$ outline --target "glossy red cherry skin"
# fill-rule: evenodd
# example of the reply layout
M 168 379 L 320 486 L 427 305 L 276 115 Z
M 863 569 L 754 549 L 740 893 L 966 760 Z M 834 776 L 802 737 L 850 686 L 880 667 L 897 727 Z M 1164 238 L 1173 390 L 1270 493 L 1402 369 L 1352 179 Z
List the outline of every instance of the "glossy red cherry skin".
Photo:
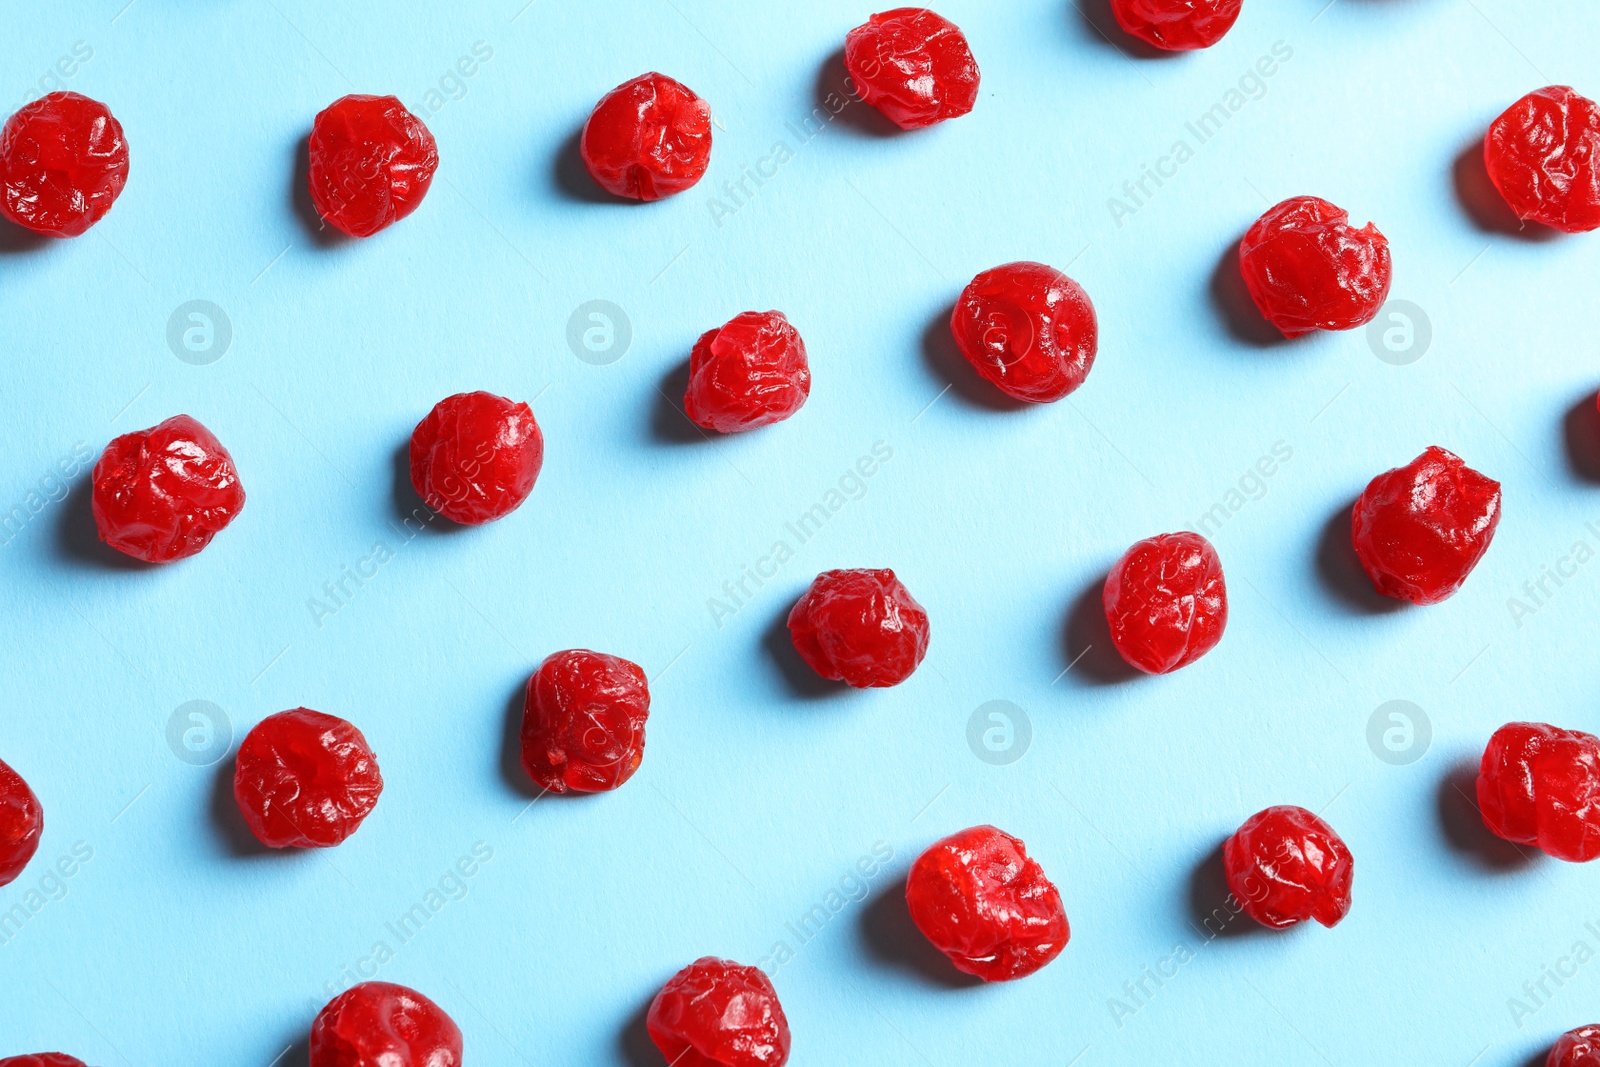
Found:
M 557 793 L 606 791 L 619 787 L 633 775 L 642 762 L 650 700 L 645 672 L 636 664 L 622 658 L 585 650 L 570 650 L 550 655 L 528 681 L 521 734 L 521 752 L 524 769 L 542 789 Z
M 237 758 L 233 792 L 242 815 L 258 841 L 270 848 L 324 848 L 336 846 L 353 834 L 375 807 L 384 786 L 377 760 L 361 731 L 347 721 L 302 707 L 270 716 L 255 726 L 243 740 Z
M 459 1027 L 441 1007 L 419 992 L 400 985 L 382 982 L 368 982 L 356 985 L 333 999 L 318 1013 L 311 1030 L 308 1067 L 462 1067 L 463 1037 Z
M 0 1067 L 88 1067 L 84 1062 L 72 1056 L 57 1052 L 47 1052 L 0 1058 Z
M 101 541 L 118 551 L 148 563 L 165 563 L 196 555 L 241 512 L 246 498 L 231 454 L 209 430 L 189 415 L 177 415 L 151 428 L 120 436 L 109 443 L 93 469 L 91 507 Z
M 1481 761 L 1476 791 L 1483 822 L 1495 835 L 1517 844 L 1534 845 L 1553 857 L 1570 862 L 1587 862 L 1600 856 L 1600 738 L 1586 732 L 1567 730 L 1541 723 L 1517 722 L 1500 727 L 1491 737 Z
M 39 235 L 64 238 L 81 235 L 108 212 L 124 188 L 129 172 L 129 154 L 122 128 L 105 105 L 73 92 L 55 92 L 23 106 L 9 118 L 0 134 L 0 215 Z
M 1352 542 L 1362 566 L 1380 594 L 1422 605 L 1437 603 L 1450 597 L 1460 588 L 1490 546 L 1501 515 L 1501 484 L 1466 466 L 1457 456 L 1441 448 L 1431 446 L 1409 464 L 1374 477 L 1353 507 Z
M 1228 619 L 1227 593 L 1220 559 L 1212 545 L 1198 533 L 1183 532 L 1160 535 L 1137 542 L 1112 566 L 1103 588 L 1103 604 L 1113 644 L 1127 663 L 1148 674 L 1166 674 L 1188 665 L 1212 649 L 1222 638 Z
M 789 614 L 788 621 L 792 642 L 799 656 L 822 677 L 858 688 L 888 687 L 901 683 L 914 672 L 926 654 L 930 633 L 927 613 L 890 569 L 831 570 L 819 574 Z
M 1561 1035 L 1551 1049 L 1545 1062 L 1545 1067 L 1600 1067 L 1600 1025 L 1591 1024 L 1574 1028 Z
M 1517 216 L 1566 232 L 1585 232 L 1600 228 L 1600 106 L 1564 85 L 1541 88 L 1521 98 L 1491 124 L 1485 140 L 1485 162 L 1491 181 Z
M 926 8 L 900 8 L 872 15 L 868 22 L 847 33 L 844 63 L 861 97 L 903 130 L 919 129 L 969 113 L 975 105 L 980 83 L 980 73 L 966 37 L 955 24 Z
M 1240 247 L 1240 265 L 1247 288 L 1260 313 L 1288 339 L 1319 330 L 1346 330 L 1365 325 L 1375 317 L 1388 296 L 1393 275 L 1388 241 L 1372 223 L 1358 230 L 1349 225 L 1347 212 L 1321 198 L 1302 196 L 1283 201 L 1261 216 L 1245 235 Z
M 699 183 L 708 168 L 712 147 L 711 106 L 684 84 L 653 71 L 630 80 L 603 96 L 582 130 L 579 152 L 589 173 L 600 187 L 615 196 L 642 201 L 655 201 L 680 193 Z
M 0 887 L 13 882 L 22 872 L 37 851 L 44 826 L 42 805 L 24 779 L 6 763 L 0 760 Z
M 811 383 L 806 347 L 797 330 L 780 311 L 741 313 L 725 325 L 704 334 L 695 345 L 690 359 L 690 377 L 685 396 L 685 411 L 690 420 L 703 428 L 723 433 L 741 432 L 782 421 L 797 413 L 808 397 Z
M 428 128 L 394 96 L 349 95 L 334 102 L 316 116 L 309 142 L 309 180 L 311 197 L 321 218 L 350 237 L 369 237 L 414 212 L 427 194 L 439 162 L 436 144 Z
M 1125 31 L 1155 48 L 1170 51 L 1183 51 L 1207 48 L 1217 43 L 1234 25 L 1242 9 L 1242 0 L 1112 0 L 1111 7 L 1116 20 Z
M 787 1021 L 773 985 L 761 970 L 707 955 L 680 971 L 655 995 L 645 1019 L 649 1036 L 669 1065 L 676 1067 L 783 1067 L 789 1059 L 791 1037 Z
M 1007 395 L 1022 402 L 1045 403 L 1060 400 L 1075 391 L 1085 380 L 1097 355 L 1098 329 L 1094 308 L 1086 292 L 1068 276 L 1042 263 L 1014 262 L 979 274 L 964 289 L 954 308 L 950 327 L 957 347 L 975 370 Z
M 1031 975 L 1057 957 L 1069 942 L 1070 928 L 1059 892 L 1036 861 L 1027 856 L 1024 842 L 988 825 L 962 830 L 933 844 L 916 859 L 909 874 L 906 895 L 911 917 L 921 933 L 961 971 L 989 982 L 1007 981 Z
M 529 405 L 482 391 L 452 395 L 439 402 L 414 430 L 410 445 L 410 469 L 413 486 L 430 508 L 456 523 L 478 525 L 499 519 L 518 508 L 531 492 L 542 467 L 544 447 L 542 434 Z
M 1250 817 L 1225 843 L 1223 853 L 1228 888 L 1247 915 L 1268 928 L 1284 928 L 1311 918 L 1330 929 L 1344 918 L 1350 908 L 1354 861 L 1347 846 L 1325 821 L 1302 807 L 1286 805 L 1267 808 Z

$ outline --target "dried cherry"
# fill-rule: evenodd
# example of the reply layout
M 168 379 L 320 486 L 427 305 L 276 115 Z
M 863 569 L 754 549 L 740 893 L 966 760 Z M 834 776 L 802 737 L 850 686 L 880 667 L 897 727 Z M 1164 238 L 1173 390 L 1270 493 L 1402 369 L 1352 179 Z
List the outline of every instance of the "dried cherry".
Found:
M 781 1067 L 788 1062 L 791 1040 L 788 1023 L 771 981 L 760 969 L 707 955 L 682 969 L 660 989 L 649 1008 L 646 1019 L 648 1035 L 672 1067 Z
M 798 332 L 781 312 L 744 312 L 723 326 L 705 333 L 694 346 L 690 362 L 690 376 L 684 400 L 687 417 L 701 427 L 724 433 L 740 432 L 782 421 L 794 415 L 808 399 L 811 380 L 806 348 Z
M 1600 738 L 1585 732 L 1568 730 L 1541 723 L 1515 722 L 1496 729 L 1483 754 L 1476 786 L 1477 797 L 1484 824 L 1499 837 L 1518 844 L 1535 845 L 1553 857 L 1570 862 L 1587 862 L 1600 856 Z
M 370 236 L 413 213 L 426 197 L 439 162 L 436 143 L 426 125 L 393 96 L 349 95 L 334 102 L 316 116 L 309 142 L 309 183 L 312 200 L 321 217 L 346 235 L 361 238 Z
M 1228 598 L 1220 559 L 1210 542 L 1197 533 L 1185 532 L 1160 535 L 1137 542 L 1112 566 L 1103 588 L 1103 604 L 1113 645 L 1129 664 L 1148 674 L 1165 674 L 1190 664 L 1212 649 L 1222 638 L 1228 619 Z
M 1347 846 L 1325 821 L 1306 809 L 1288 804 L 1265 809 L 1250 817 L 1224 844 L 1223 855 L 1227 885 L 1245 913 L 1261 924 L 1276 930 L 1311 918 L 1328 928 L 1342 920 L 1350 908 L 1354 861 Z
M 1483 557 L 1493 539 L 1501 514 L 1501 484 L 1466 466 L 1457 456 L 1439 447 L 1430 447 L 1410 463 L 1375 477 L 1354 504 L 1352 519 L 1352 540 L 1358 559 L 1379 593 L 1421 605 L 1438 603 L 1454 594 Z
M 950 325 L 958 349 L 980 375 L 1014 399 L 1041 404 L 1065 398 L 1084 382 L 1096 357 L 1098 337 L 1096 313 L 1086 292 L 1068 276 L 1042 263 L 1014 262 L 980 273 L 967 285 L 955 306 Z
M 1024 842 L 990 825 L 964 829 L 933 844 L 914 861 L 908 879 L 906 895 L 911 917 L 922 934 L 961 971 L 989 982 L 1013 980 L 1032 974 L 1056 958 L 1069 942 L 1070 927 L 1058 889 L 1027 854 Z
M 868 22 L 847 33 L 844 61 L 861 97 L 903 130 L 919 129 L 969 113 L 975 105 L 980 83 L 980 72 L 964 33 L 953 23 L 928 9 L 906 7 L 872 15 Z
M 822 677 L 857 688 L 884 687 L 900 684 L 914 672 L 926 654 L 929 640 L 929 616 L 890 569 L 829 570 L 818 575 L 790 612 L 787 622 L 794 648 L 803 660 Z
M 539 786 L 554 793 L 607 791 L 623 785 L 637 770 L 642 761 L 650 700 L 646 675 L 638 665 L 620 657 L 584 650 L 569 650 L 553 654 L 544 661 L 527 683 L 520 742 L 523 767 Z
M 404 986 L 382 982 L 364 982 L 353 987 L 331 1000 L 317 1015 L 310 1034 L 309 1067 L 462 1067 L 463 1037 L 459 1027 L 445 1011 L 423 994 Z
M 80 235 L 106 215 L 124 188 L 129 172 L 129 154 L 122 127 L 104 104 L 73 92 L 59 91 L 30 102 L 9 117 L 0 133 L 0 215 L 40 235 L 65 238 Z
M 25 780 L 4 761 L 0 761 L 0 887 L 9 884 L 18 877 L 37 851 L 44 826 L 42 805 Z
M 413 486 L 428 506 L 456 523 L 476 525 L 499 519 L 519 507 L 531 492 L 542 467 L 544 438 L 529 406 L 484 391 L 452 395 L 439 402 L 415 428 L 410 443 L 410 470 Z
M 0 1067 L 88 1067 L 84 1062 L 72 1056 L 57 1052 L 47 1052 L 0 1058 Z
M 1585 232 L 1600 228 L 1600 106 L 1567 86 L 1555 85 L 1536 90 L 1518 100 L 1492 123 L 1484 141 L 1485 162 L 1491 181 L 1519 219 L 1535 221 L 1565 232 Z
M 1358 230 L 1349 225 L 1348 212 L 1321 198 L 1304 196 L 1287 199 L 1263 214 L 1244 236 L 1239 251 L 1241 270 L 1251 297 L 1263 316 L 1288 339 L 1319 330 L 1346 330 L 1364 325 L 1375 317 L 1387 298 L 1393 269 L 1387 240 L 1372 223 Z
M 601 188 L 615 196 L 653 202 L 682 192 L 699 182 L 708 168 L 713 143 L 710 105 L 681 82 L 652 71 L 619 86 L 601 98 L 582 130 L 579 148 L 586 169 Z
M 1561 1035 L 1551 1049 L 1545 1061 L 1545 1067 L 1600 1067 L 1600 1025 L 1591 1024 L 1574 1028 Z
M 384 786 L 377 760 L 361 731 L 347 721 L 302 707 L 268 716 L 247 734 L 237 755 L 233 789 L 239 809 L 254 836 L 269 848 L 323 848 L 337 846 L 353 834 L 375 807 Z
M 92 470 L 91 508 L 101 540 L 118 551 L 148 563 L 166 563 L 197 554 L 241 512 L 246 498 L 231 454 L 207 428 L 188 415 L 176 415 L 151 428 L 123 435 L 110 442 Z
M 1234 25 L 1242 9 L 1242 0 L 1112 0 L 1111 7 L 1116 20 L 1125 31 L 1155 48 L 1170 51 L 1182 51 L 1207 48 L 1217 43 Z

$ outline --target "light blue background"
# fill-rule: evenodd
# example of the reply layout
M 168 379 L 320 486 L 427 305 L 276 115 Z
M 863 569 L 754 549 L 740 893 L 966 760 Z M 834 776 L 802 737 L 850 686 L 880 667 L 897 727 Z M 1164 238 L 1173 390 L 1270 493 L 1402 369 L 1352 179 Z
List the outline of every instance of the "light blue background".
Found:
M 1503 721 L 1527 717 L 1595 730 L 1597 562 L 1518 623 L 1506 602 L 1580 540 L 1600 548 L 1595 288 L 1600 239 L 1518 236 L 1483 202 L 1470 151 L 1491 119 L 1522 93 L 1554 81 L 1600 92 L 1600 10 L 1584 0 L 1251 0 L 1232 34 L 1203 55 L 1147 58 L 1086 0 L 1114 45 L 1066 0 L 945 0 L 983 67 L 974 114 L 915 136 L 892 136 L 858 103 L 803 146 L 793 132 L 838 76 L 832 57 L 866 5 L 665 0 L 332 4 L 298 0 L 98 0 L 9 10 L 2 86 L 9 111 L 80 41 L 93 52 L 63 84 L 109 103 L 132 145 L 132 179 L 110 215 L 82 239 L 36 246 L 8 231 L 1 254 L 0 508 L 54 495 L 57 460 L 182 411 L 198 416 L 231 448 L 250 496 L 241 518 L 193 561 L 133 571 L 94 551 L 80 473 L 3 548 L 0 752 L 42 796 L 48 824 L 36 864 L 0 896 L 10 910 L 79 842 L 94 854 L 0 949 L 0 1054 L 62 1048 L 101 1066 L 294 1064 L 327 992 L 480 841 L 494 855 L 377 975 L 424 989 L 461 1023 L 473 1065 L 653 1064 L 639 1015 L 663 979 L 706 952 L 757 962 L 784 939 L 797 951 L 774 975 L 794 1032 L 793 1064 L 1527 1064 L 1562 1030 L 1599 1017 L 1600 962 L 1533 1002 L 1522 991 L 1580 940 L 1600 950 L 1597 870 L 1508 856 L 1475 830 L 1454 775 Z M 225 708 L 236 740 L 261 717 L 301 703 L 354 720 L 378 750 L 388 790 L 361 832 L 333 853 L 267 857 L 238 846 L 224 764 L 200 769 L 177 760 L 164 735 L 174 708 L 198 698 Z M 1426 309 L 1433 346 L 1408 367 L 1380 362 L 1362 332 L 1270 345 L 1236 308 L 1225 254 L 1269 202 L 1318 193 L 1379 224 L 1394 246 L 1394 294 Z M 909 860 L 937 836 L 988 821 L 1021 836 L 1063 890 L 1075 936 L 1061 959 L 1026 982 L 972 989 L 928 968 L 893 901 Z M 1432 609 L 1384 610 L 1352 583 L 1337 518 L 1369 477 L 1441 444 L 1504 483 L 1504 522 L 1462 593 Z M 1280 441 L 1294 453 L 1214 534 L 1232 593 L 1227 638 L 1200 663 L 1166 679 L 1119 679 L 1095 642 L 1096 581 L 1132 540 L 1192 525 Z M 314 235 L 295 196 L 298 146 L 317 111 L 345 92 L 395 92 L 415 110 L 479 41 L 494 53 L 428 121 L 443 161 L 430 195 L 414 216 L 369 242 L 330 244 Z M 1066 267 L 1092 294 L 1103 330 L 1096 369 L 1067 403 L 1008 411 L 950 367 L 941 318 L 971 274 L 1022 257 Z M 525 677 L 549 651 L 586 645 L 631 657 L 650 672 L 655 699 L 644 766 L 617 794 L 535 803 L 505 744 Z M 398 535 L 396 454 L 438 398 L 477 387 L 532 401 L 548 441 L 544 473 L 526 507 L 490 528 Z M 1204 938 L 1198 921 L 1222 901 L 1213 852 L 1243 817 L 1274 802 L 1323 809 L 1357 856 L 1354 909 L 1339 928 Z M 933 647 L 921 671 L 890 692 L 819 694 L 787 675 L 776 624 L 819 569 L 892 565 L 932 615 Z M 573 175 L 572 138 L 602 92 L 649 68 L 680 77 L 714 104 L 717 148 L 702 187 L 653 207 L 604 202 Z M 705 443 L 663 401 L 696 335 L 740 310 L 784 309 L 807 338 L 816 384 L 803 412 L 778 428 Z M 853 500 L 719 628 L 707 605 L 878 442 L 894 452 Z M 1293 56 L 1137 213 L 1117 224 L 1106 206 L 1279 41 Z M 1432 748 L 1411 766 L 1388 766 L 1367 746 L 1367 719 L 1389 699 L 1414 700 L 1432 720 Z M 991 767 L 967 747 L 968 716 L 992 698 L 1026 708 L 1033 744 L 1019 763 Z M 620 363 L 594 367 L 567 348 L 568 316 L 594 298 L 625 308 L 634 340 Z M 234 340 L 219 363 L 194 367 L 167 348 L 168 316 L 192 298 L 225 308 Z M 825 898 L 882 841 L 896 858 L 803 947 L 785 926 Z M 395 557 L 319 627 L 307 602 L 382 541 Z M 710 200 L 784 139 L 794 155 L 720 226 Z M 1141 1004 L 1122 990 L 1180 945 L 1193 957 Z

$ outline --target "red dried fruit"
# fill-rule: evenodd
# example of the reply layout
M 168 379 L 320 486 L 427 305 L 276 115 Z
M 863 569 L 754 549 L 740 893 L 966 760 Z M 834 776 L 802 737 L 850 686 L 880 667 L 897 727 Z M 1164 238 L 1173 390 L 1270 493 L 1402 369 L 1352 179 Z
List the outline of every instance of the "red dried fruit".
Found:
M 0 1067 L 88 1067 L 84 1062 L 74 1057 L 58 1052 L 48 1052 L 0 1058 Z
M 950 326 L 958 349 L 981 376 L 1015 399 L 1035 403 L 1052 402 L 1066 397 L 1084 382 L 1096 357 L 1098 333 L 1096 314 L 1087 293 L 1068 276 L 1042 263 L 1014 262 L 980 273 L 966 286 L 956 304 Z
M 790 612 L 787 623 L 794 647 L 803 660 L 823 678 L 861 688 L 894 686 L 909 678 L 925 656 L 929 640 L 929 616 L 890 569 L 828 570 L 818 575 Z
M 1518 844 L 1535 845 L 1551 856 L 1569 862 L 1587 862 L 1600 856 L 1600 738 L 1585 732 L 1561 729 L 1544 723 L 1513 722 L 1494 732 L 1482 757 L 1476 790 L 1483 822 L 1495 835 Z
M 543 437 L 529 405 L 480 391 L 453 395 L 439 402 L 415 428 L 410 443 L 411 483 L 428 506 L 456 523 L 479 525 L 501 518 L 519 507 L 531 493 L 543 463 Z
M 1316 330 L 1348 330 L 1371 322 L 1385 302 L 1390 288 L 1392 270 L 1388 241 L 1371 222 L 1359 231 L 1349 225 L 1347 212 L 1325 200 L 1304 195 L 1286 200 L 1264 213 L 1243 237 L 1239 253 L 1242 273 L 1252 299 L 1263 316 L 1287 338 L 1294 338 Z
M 568 650 L 548 656 L 527 683 L 521 738 L 522 763 L 526 771 L 541 788 L 555 793 L 607 791 L 619 787 L 636 772 L 642 761 L 650 699 L 645 672 L 637 665 L 623 658 L 584 650 Z
M 311 197 L 321 218 L 351 237 L 368 237 L 408 216 L 423 202 L 439 163 L 436 142 L 424 123 L 393 96 L 349 95 L 334 102 L 316 116 L 309 142 L 309 181 Z
M 1234 25 L 1242 9 L 1242 0 L 1112 0 L 1111 7 L 1116 20 L 1125 31 L 1155 48 L 1171 51 L 1182 51 L 1206 48 L 1216 44 Z
M 4 761 L 0 761 L 0 886 L 7 885 L 16 879 L 36 853 L 43 830 L 43 810 L 39 800 L 22 777 Z
M 1545 1067 L 1600 1067 L 1600 1025 L 1586 1025 L 1569 1030 L 1558 1039 L 1551 1049 L 1545 1062 Z
M 176 415 L 151 428 L 123 435 L 110 442 L 93 468 L 91 506 L 101 541 L 118 551 L 148 563 L 170 562 L 197 554 L 241 512 L 246 498 L 230 453 L 208 429 L 188 415 Z
M 1485 163 L 1493 184 L 1519 218 L 1535 221 L 1565 232 L 1585 232 L 1600 228 L 1600 123 L 1600 106 L 1565 85 L 1542 88 L 1522 97 L 1491 124 L 1485 140 Z
M 463 1038 L 459 1027 L 441 1007 L 419 992 L 401 985 L 381 982 L 367 982 L 356 985 L 333 999 L 318 1014 L 311 1029 L 308 1067 L 461 1067 L 463 1055 Z
M 660 73 L 651 72 L 630 80 L 603 96 L 583 128 L 579 149 L 586 168 L 597 184 L 614 196 L 653 202 L 683 192 L 699 182 L 708 168 L 712 146 L 711 111 L 709 104 L 685 85 Z
M 646 1021 L 649 1036 L 671 1067 L 782 1067 L 788 1060 L 791 1041 L 788 1024 L 774 987 L 762 970 L 707 955 L 682 970 L 664 985 L 650 1005 Z
M 861 97 L 903 130 L 919 129 L 969 113 L 975 105 L 981 76 L 965 35 L 955 24 L 926 8 L 899 8 L 871 16 L 868 22 L 847 33 L 844 63 Z
M 704 428 L 724 433 L 740 432 L 782 421 L 796 413 L 808 398 L 811 380 L 806 348 L 798 332 L 780 311 L 742 313 L 720 328 L 706 332 L 697 342 L 691 354 L 689 381 L 685 396 L 685 411 L 690 420 Z
M 1191 663 L 1215 647 L 1223 636 L 1228 616 L 1227 593 L 1220 559 L 1212 545 L 1198 533 L 1183 532 L 1160 535 L 1137 542 L 1111 568 L 1103 589 L 1103 603 L 1113 645 L 1129 664 L 1149 674 L 1167 674 Z
M 9 118 L 0 134 L 0 215 L 33 232 L 52 237 L 80 236 L 108 212 L 126 184 L 130 158 L 122 128 L 105 105 L 74 92 L 54 92 L 23 106 Z
M 988 825 L 962 830 L 933 844 L 916 859 L 909 874 L 906 895 L 911 916 L 921 933 L 961 971 L 989 982 L 1014 980 L 1032 974 L 1059 956 L 1070 938 L 1069 924 L 1059 892 L 1036 861 L 1028 857 L 1024 842 Z
M 1227 885 L 1245 913 L 1266 927 L 1281 929 L 1311 918 L 1330 928 L 1343 919 L 1350 909 L 1354 859 L 1343 841 L 1324 820 L 1306 809 L 1290 805 L 1270 807 L 1251 816 L 1224 844 L 1223 855 Z
M 234 794 L 242 815 L 257 839 L 269 848 L 323 848 L 337 846 L 353 834 L 376 805 L 384 785 L 376 758 L 360 730 L 347 721 L 302 707 L 266 717 L 248 733 L 241 745 L 236 764 Z
M 1381 474 L 1371 481 L 1353 506 L 1352 541 L 1362 566 L 1380 594 L 1422 605 L 1437 603 L 1455 594 L 1488 549 L 1501 516 L 1501 484 L 1466 466 L 1456 455 L 1434 445 L 1406 465 Z

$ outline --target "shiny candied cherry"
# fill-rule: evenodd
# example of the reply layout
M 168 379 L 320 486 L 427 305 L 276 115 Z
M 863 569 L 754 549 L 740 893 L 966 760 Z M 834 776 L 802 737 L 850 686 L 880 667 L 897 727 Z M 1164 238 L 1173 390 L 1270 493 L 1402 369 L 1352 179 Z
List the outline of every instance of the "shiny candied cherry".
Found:
M 439 402 L 415 428 L 410 443 L 410 469 L 412 484 L 427 505 L 457 524 L 480 525 L 503 517 L 518 508 L 531 492 L 542 467 L 544 439 L 529 405 L 481 391 L 453 395 Z
M 929 616 L 890 569 L 851 569 L 826 571 L 817 576 L 789 614 L 787 623 L 795 650 L 821 677 L 857 688 L 889 687 L 901 683 L 915 671 L 926 654 L 929 641 Z
M 989 982 L 1007 981 L 1031 975 L 1057 957 L 1069 942 L 1070 928 L 1059 892 L 1036 861 L 1028 857 L 1023 841 L 988 825 L 962 830 L 933 844 L 913 862 L 905 892 L 911 917 L 921 933 L 961 971 Z
M 623 785 L 637 770 L 642 761 L 650 699 L 645 673 L 637 664 L 615 656 L 584 650 L 569 650 L 553 654 L 544 661 L 527 683 L 521 736 L 521 753 L 524 769 L 542 789 L 557 793 L 607 791 Z
M 151 428 L 123 435 L 110 442 L 92 470 L 91 508 L 101 540 L 118 551 L 148 563 L 164 563 L 193 556 L 205 548 L 241 511 L 247 499 L 231 454 L 209 430 L 189 415 L 176 415 Z
M 955 24 L 928 9 L 907 7 L 872 15 L 868 22 L 847 33 L 844 62 L 860 96 L 903 130 L 919 129 L 972 112 L 980 85 L 980 72 L 965 36 Z
M 353 834 L 375 807 L 384 786 L 377 760 L 361 731 L 347 721 L 302 707 L 272 715 L 258 723 L 246 736 L 238 752 L 234 782 L 234 795 L 243 817 L 258 841 L 270 848 L 323 848 L 337 846 Z
M 1553 857 L 1570 862 L 1587 862 L 1600 856 L 1600 738 L 1585 732 L 1564 729 L 1541 723 L 1517 722 L 1504 725 L 1493 734 L 1482 757 L 1475 791 L 1484 823 L 1495 835 L 1517 844 L 1535 845 Z
M 43 830 L 43 809 L 37 797 L 22 777 L 4 761 L 0 761 L 0 887 L 9 884 L 17 878 L 36 853 Z
M 1286 200 L 1267 211 L 1248 229 L 1239 249 L 1241 271 L 1250 294 L 1260 313 L 1288 339 L 1319 330 L 1349 330 L 1373 320 L 1386 300 L 1391 284 L 1392 264 L 1387 240 L 1370 221 L 1363 229 L 1352 228 L 1346 211 L 1318 197 L 1302 196 Z
M 1111 0 L 1112 12 L 1122 29 L 1155 48 L 1170 51 L 1183 51 L 1207 48 L 1217 43 L 1234 25 L 1242 10 L 1242 0 Z
M 462 1067 L 463 1037 L 459 1027 L 445 1011 L 423 994 L 401 985 L 382 982 L 364 982 L 349 989 L 326 1004 L 314 1020 L 310 1036 L 309 1067 Z
M 393 96 L 349 95 L 334 102 L 316 116 L 309 142 L 309 185 L 314 205 L 322 218 L 348 236 L 363 238 L 374 234 L 411 214 L 423 202 L 439 163 L 436 143 L 426 125 Z
M 0 215 L 37 234 L 60 238 L 79 236 L 106 215 L 123 189 L 129 173 L 129 154 L 122 128 L 104 104 L 76 93 L 61 90 L 25 105 L 9 118 L 0 134 Z
M 723 433 L 741 432 L 782 421 L 797 413 L 809 396 L 811 380 L 805 344 L 794 326 L 778 311 L 742 313 L 723 326 L 707 332 L 698 340 L 691 353 L 689 381 L 685 396 L 685 411 L 689 419 L 701 427 Z
M 1068 276 L 1042 263 L 1014 262 L 978 274 L 962 292 L 952 313 L 951 328 L 957 347 L 977 372 L 1009 396 L 1020 401 L 1040 403 L 1058 401 L 1074 391 L 1085 381 L 1096 357 L 1098 338 L 1097 316 L 1086 292 Z
M 1374 477 L 1352 509 L 1352 542 L 1359 561 L 1380 594 L 1421 605 L 1434 604 L 1450 597 L 1460 588 L 1490 546 L 1501 515 L 1501 484 L 1470 468 L 1455 455 L 1437 446 L 1428 448 L 1412 462 Z
M 707 171 L 712 147 L 711 109 L 707 102 L 682 83 L 653 71 L 626 82 L 602 97 L 584 126 L 580 140 L 580 154 L 588 172 L 603 190 L 618 197 L 653 202 L 680 193 L 697 184 Z
M 1545 1061 L 1545 1067 L 1600 1067 L 1600 1025 L 1591 1024 L 1575 1028 L 1562 1034 L 1552 1047 Z
M 1288 804 L 1268 808 L 1250 817 L 1224 844 L 1223 855 L 1227 885 L 1245 913 L 1264 926 L 1281 929 L 1311 918 L 1330 929 L 1345 917 L 1350 907 L 1354 859 L 1343 841 L 1325 821 L 1306 809 Z
M 646 1020 L 648 1035 L 671 1067 L 781 1067 L 788 1062 L 791 1040 L 787 1019 L 770 980 L 760 969 L 707 955 L 682 969 L 660 989 L 649 1008 Z
M 88 1067 L 83 1061 L 69 1055 L 57 1052 L 47 1052 L 0 1058 L 0 1067 Z
M 1197 533 L 1185 532 L 1160 535 L 1137 542 L 1113 565 L 1106 579 L 1102 599 L 1112 641 L 1120 655 L 1132 666 L 1148 674 L 1166 674 L 1190 664 L 1214 648 L 1222 638 L 1228 619 L 1227 593 L 1220 559 L 1209 541 Z
M 1585 232 L 1600 228 L 1600 105 L 1559 84 L 1536 90 L 1518 100 L 1491 124 L 1485 140 L 1485 162 L 1491 181 L 1519 219 L 1535 221 L 1565 232 Z

